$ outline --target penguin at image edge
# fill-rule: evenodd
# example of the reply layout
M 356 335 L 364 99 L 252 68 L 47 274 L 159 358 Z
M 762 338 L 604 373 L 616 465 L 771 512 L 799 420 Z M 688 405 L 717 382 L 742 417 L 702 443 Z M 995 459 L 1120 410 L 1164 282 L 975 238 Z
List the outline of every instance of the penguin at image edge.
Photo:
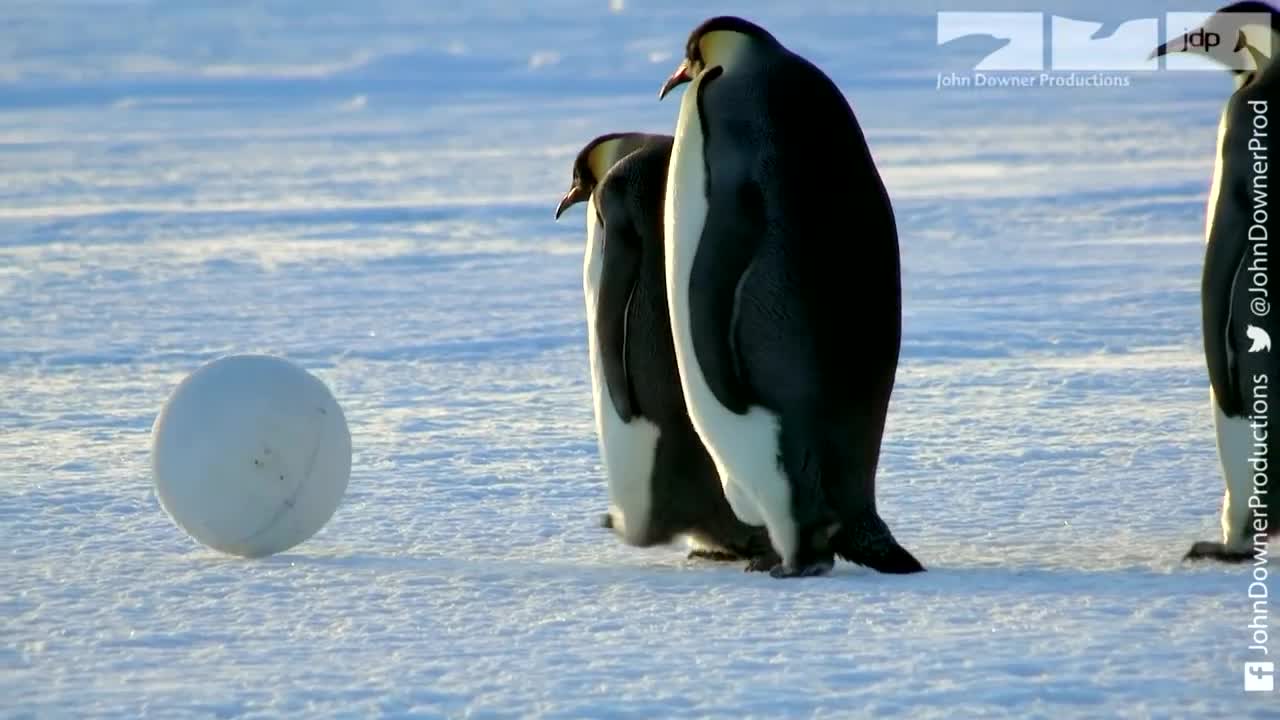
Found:
M 1219 120 L 1216 159 L 1206 212 L 1206 245 L 1201 287 L 1202 327 L 1218 453 L 1226 486 L 1220 516 L 1222 541 L 1195 541 L 1183 559 L 1241 562 L 1255 558 L 1255 547 L 1280 532 L 1280 501 L 1269 476 L 1280 471 L 1280 427 L 1271 421 L 1280 418 L 1280 358 L 1272 352 L 1269 340 L 1279 328 L 1271 319 L 1274 301 L 1258 291 L 1257 278 L 1276 270 L 1270 245 L 1280 242 L 1276 217 L 1280 209 L 1268 200 L 1274 192 L 1269 165 L 1280 160 L 1280 118 L 1269 117 L 1270 102 L 1280 101 L 1280 71 L 1271 59 L 1280 48 L 1280 16 L 1273 7 L 1259 2 L 1240 2 L 1220 9 L 1199 30 L 1235 40 L 1229 52 L 1220 44 L 1220 55 L 1193 47 L 1185 35 L 1157 47 L 1151 57 L 1195 50 L 1232 69 L 1236 86 Z

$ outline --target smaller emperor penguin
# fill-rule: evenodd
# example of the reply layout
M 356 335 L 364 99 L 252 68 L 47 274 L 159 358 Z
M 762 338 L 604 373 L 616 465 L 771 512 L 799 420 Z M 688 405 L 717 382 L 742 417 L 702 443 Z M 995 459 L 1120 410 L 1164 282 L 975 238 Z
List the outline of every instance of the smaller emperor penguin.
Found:
M 1178 52 L 1202 53 L 1234 70 L 1236 87 L 1219 119 L 1217 154 L 1207 207 L 1206 230 L 1207 241 L 1201 288 L 1202 328 L 1219 457 L 1226 488 L 1221 510 L 1222 541 L 1196 541 L 1184 558 L 1238 562 L 1253 558 L 1255 546 L 1280 532 L 1280 484 L 1268 480 L 1280 471 L 1280 348 L 1272 350 L 1270 340 L 1280 328 L 1273 318 L 1279 312 L 1276 282 L 1267 283 L 1269 273 L 1280 271 L 1272 260 L 1280 255 L 1272 249 L 1280 240 L 1280 203 L 1270 202 L 1279 190 L 1270 182 L 1272 166 L 1280 160 L 1280 118 L 1268 115 L 1272 101 L 1280 114 L 1280 70 L 1270 58 L 1280 49 L 1276 9 L 1260 2 L 1241 2 L 1226 7 L 1211 16 L 1201 28 L 1158 47 L 1152 57 Z M 1208 49 L 1187 39 L 1206 36 L 1227 39 Z
M 637 133 L 611 133 L 595 138 L 585 146 L 574 161 L 572 185 L 556 209 L 557 219 L 568 207 L 586 200 L 587 236 L 584 270 L 590 368 L 598 443 L 606 473 L 611 507 L 603 522 L 630 546 L 647 547 L 687 539 L 694 548 L 689 557 L 766 562 L 772 551 L 765 528 L 747 526 L 735 516 L 725 497 L 714 464 L 689 420 L 680 386 L 666 303 L 661 215 L 672 136 Z
M 854 113 L 838 87 L 813 64 L 787 49 L 768 31 L 742 18 L 723 16 L 704 21 L 688 36 L 684 59 L 659 94 L 688 82 L 678 115 L 664 211 L 668 301 L 681 381 L 694 425 L 714 457 L 732 509 L 747 523 L 765 525 L 781 562 L 768 570 L 775 578 L 826 575 L 838 556 L 884 573 L 913 573 L 925 569 L 895 538 L 876 510 L 875 478 L 901 341 L 901 295 L 898 238 L 890 200 Z

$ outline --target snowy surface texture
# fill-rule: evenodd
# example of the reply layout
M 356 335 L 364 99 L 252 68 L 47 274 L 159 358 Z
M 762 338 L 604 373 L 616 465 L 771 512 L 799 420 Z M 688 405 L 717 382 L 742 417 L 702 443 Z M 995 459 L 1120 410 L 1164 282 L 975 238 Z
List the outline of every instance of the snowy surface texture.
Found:
M 1218 113 L 1232 86 L 1226 73 L 1132 73 L 1129 88 L 936 90 L 937 72 L 969 70 L 991 45 L 979 37 L 937 49 L 935 10 L 976 8 L 915 2 L 697 3 L 674 0 L 180 3 L 6 2 L 0 73 L 0 715 L 7 717 L 757 717 L 1264 718 L 1280 714 L 1280 696 L 1243 693 L 1247 611 L 1245 570 L 1179 562 L 1192 540 L 1216 537 L 1221 488 L 1200 345 L 1198 294 L 1204 212 Z M 683 548 L 626 549 L 595 524 L 607 501 L 592 429 L 581 282 L 582 210 L 552 221 L 576 148 L 601 131 L 671 129 L 679 98 L 655 99 L 696 22 L 724 11 L 752 16 L 828 71 L 852 99 L 896 205 L 904 250 L 905 338 L 879 482 L 883 515 L 930 572 L 889 578 L 841 563 L 830 578 L 785 581 L 686 558 Z M 200 363 L 229 352 L 275 352 L 305 365 L 333 388 L 351 423 L 355 462 L 345 502 L 321 533 L 286 554 L 251 562 L 219 555 L 192 542 L 160 510 L 148 474 L 148 429 L 167 393 Z M 1214 4 L 981 2 L 982 8 L 1057 11 L 1100 23 Z

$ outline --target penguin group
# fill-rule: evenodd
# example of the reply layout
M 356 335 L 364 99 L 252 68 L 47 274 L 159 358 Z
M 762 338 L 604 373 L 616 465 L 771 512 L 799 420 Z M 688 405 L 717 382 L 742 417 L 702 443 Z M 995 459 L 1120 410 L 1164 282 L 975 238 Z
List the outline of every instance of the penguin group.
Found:
M 591 139 L 574 159 L 571 185 L 556 210 L 557 219 L 573 204 L 586 204 L 587 232 L 584 279 L 595 425 L 611 503 L 602 523 L 629 545 L 644 547 L 686 538 L 695 557 L 745 562 L 745 568 L 781 578 L 826 575 L 839 557 L 884 573 L 915 573 L 925 569 L 897 540 L 877 511 L 874 480 L 899 356 L 902 312 L 898 236 L 892 206 L 855 115 L 834 81 L 763 28 L 742 18 L 720 15 L 703 22 L 689 34 L 683 60 L 661 88 L 659 99 L 687 84 L 672 134 L 610 133 Z M 857 209 L 858 225 L 831 224 L 831 206 Z
M 686 539 L 691 557 L 745 562 L 745 569 L 784 578 L 826 575 L 839 558 L 887 574 L 923 573 L 925 567 L 898 542 L 876 507 L 876 474 L 899 358 L 902 318 L 900 252 L 892 203 L 855 114 L 834 81 L 759 25 L 738 17 L 706 19 L 687 36 L 683 59 L 659 91 L 659 100 L 685 85 L 672 133 L 612 132 L 591 139 L 573 161 L 571 185 L 554 216 L 581 202 L 587 207 L 584 285 L 595 427 L 611 505 L 600 523 L 628 545 L 646 547 Z M 1262 2 L 1237 2 L 1212 15 L 1201 30 L 1236 40 L 1231 52 L 1251 57 L 1251 68 L 1233 67 L 1237 86 L 1222 114 L 1206 224 L 1207 241 L 1201 291 L 1204 344 L 1219 456 L 1227 491 L 1221 509 L 1222 540 L 1195 542 L 1183 559 L 1240 562 L 1254 557 L 1254 545 L 1280 533 L 1280 499 L 1268 494 L 1270 472 L 1280 472 L 1280 452 L 1271 451 L 1270 428 L 1280 442 L 1280 401 L 1265 394 L 1272 383 L 1280 389 L 1280 361 L 1270 354 L 1269 338 L 1280 329 L 1258 307 L 1250 284 L 1260 268 L 1274 267 L 1266 237 L 1277 237 L 1265 153 L 1267 104 L 1280 99 L 1280 73 L 1271 57 L 1280 47 L 1280 13 Z M 1152 57 L 1191 50 L 1190 34 L 1154 49 Z M 856 223 L 832 222 L 831 207 L 841 207 Z

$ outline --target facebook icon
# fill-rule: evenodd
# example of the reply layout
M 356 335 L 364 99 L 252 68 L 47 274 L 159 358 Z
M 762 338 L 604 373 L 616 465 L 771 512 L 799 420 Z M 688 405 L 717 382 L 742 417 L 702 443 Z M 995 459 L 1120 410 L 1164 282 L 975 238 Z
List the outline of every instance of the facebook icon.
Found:
M 1244 689 L 1248 692 L 1274 692 L 1273 662 L 1246 662 L 1244 668 Z

